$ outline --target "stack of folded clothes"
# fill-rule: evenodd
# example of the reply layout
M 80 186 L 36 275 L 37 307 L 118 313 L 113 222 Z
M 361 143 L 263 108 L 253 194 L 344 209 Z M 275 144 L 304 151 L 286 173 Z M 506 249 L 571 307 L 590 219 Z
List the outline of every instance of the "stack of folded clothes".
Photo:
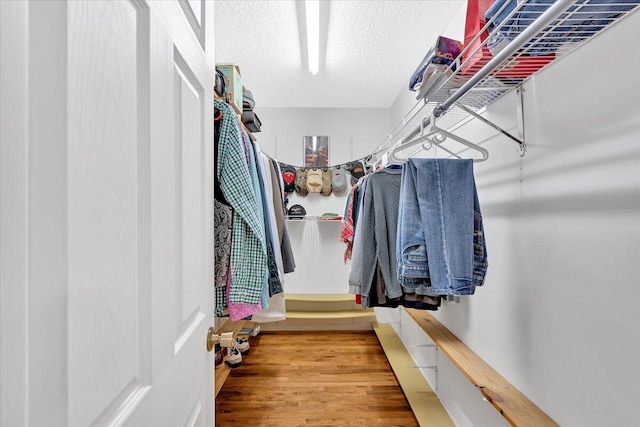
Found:
M 246 126 L 249 131 L 254 132 L 261 132 L 261 123 L 257 115 L 253 110 L 255 106 L 255 102 L 252 93 L 248 90 L 243 90 L 243 112 L 241 118 L 242 123 Z

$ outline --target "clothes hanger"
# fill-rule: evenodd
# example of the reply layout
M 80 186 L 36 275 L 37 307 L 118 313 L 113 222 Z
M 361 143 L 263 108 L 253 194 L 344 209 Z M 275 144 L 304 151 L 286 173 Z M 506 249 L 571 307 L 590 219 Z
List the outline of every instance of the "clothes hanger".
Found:
M 214 121 L 218 121 L 222 119 L 223 115 L 223 113 L 221 109 L 219 109 L 216 107 L 214 111 L 215 112 L 214 117 Z
M 431 149 L 435 145 L 441 148 L 448 153 L 455 157 L 460 159 L 462 157 L 448 149 L 442 145 L 447 139 L 453 140 L 480 153 L 482 158 L 474 158 L 472 162 L 479 162 L 489 159 L 489 151 L 482 147 L 439 127 L 435 123 L 435 108 L 431 113 L 430 124 L 427 133 L 420 136 L 403 144 L 398 145 L 391 149 L 389 156 L 390 161 L 396 163 L 402 163 L 419 151 Z M 410 156 L 405 157 L 400 155 L 400 152 L 417 145 L 422 146 L 418 150 L 413 152 Z

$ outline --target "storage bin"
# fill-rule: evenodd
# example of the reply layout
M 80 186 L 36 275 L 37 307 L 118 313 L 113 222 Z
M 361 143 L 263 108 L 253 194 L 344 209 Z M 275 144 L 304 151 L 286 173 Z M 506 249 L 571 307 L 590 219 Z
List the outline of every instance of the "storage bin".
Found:
M 217 66 L 220 70 L 227 78 L 229 85 L 227 89 L 227 101 L 239 115 L 243 112 L 243 86 L 239 66 L 235 64 L 217 64 Z

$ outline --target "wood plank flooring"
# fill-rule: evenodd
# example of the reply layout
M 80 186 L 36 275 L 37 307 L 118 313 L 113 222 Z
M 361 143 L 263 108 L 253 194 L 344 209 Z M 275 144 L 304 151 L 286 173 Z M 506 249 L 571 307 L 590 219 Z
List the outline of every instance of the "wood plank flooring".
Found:
M 257 337 L 250 340 L 252 346 L 250 354 L 244 357 L 242 366 L 231 372 L 216 399 L 216 426 L 275 426 L 279 427 L 300 426 L 393 426 L 412 427 L 418 424 L 396 379 L 375 334 L 370 331 L 345 332 L 341 331 L 324 332 L 315 331 L 311 332 L 286 332 L 262 333 Z

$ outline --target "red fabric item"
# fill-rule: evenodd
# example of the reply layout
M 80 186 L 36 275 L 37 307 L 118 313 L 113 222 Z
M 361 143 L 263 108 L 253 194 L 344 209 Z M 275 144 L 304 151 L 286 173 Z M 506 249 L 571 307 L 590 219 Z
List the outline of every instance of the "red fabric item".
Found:
M 462 55 L 462 75 L 467 76 L 473 75 L 485 66 L 494 57 L 486 45 L 484 45 L 480 48 L 481 44 L 487 39 L 488 33 L 485 29 L 475 41 L 473 41 L 474 37 L 479 34 L 485 25 L 485 13 L 495 0 L 468 0 L 465 27 L 465 34 L 464 41 L 465 49 Z M 527 55 L 515 56 L 509 59 L 491 75 L 498 77 L 519 78 L 525 78 L 534 73 L 555 59 L 555 54 L 549 54 L 540 56 L 529 56 Z
M 340 241 L 347 245 L 343 258 L 345 264 L 350 260 L 352 256 L 353 242 L 354 233 L 353 220 L 353 207 L 354 195 L 357 185 L 354 185 L 351 190 L 349 199 L 349 203 L 347 209 L 347 214 L 343 224 L 340 237 Z

